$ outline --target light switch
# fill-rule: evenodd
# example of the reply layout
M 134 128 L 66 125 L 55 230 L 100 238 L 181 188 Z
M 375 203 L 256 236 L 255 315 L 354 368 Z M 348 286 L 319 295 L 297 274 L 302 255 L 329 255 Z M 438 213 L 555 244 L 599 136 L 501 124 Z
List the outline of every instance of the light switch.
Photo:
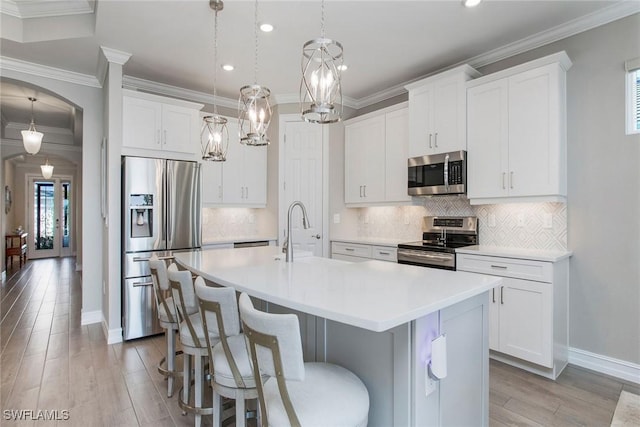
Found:
M 341 222 L 341 218 L 339 213 L 337 213 L 333 215 L 333 223 L 335 224 L 339 224 Z

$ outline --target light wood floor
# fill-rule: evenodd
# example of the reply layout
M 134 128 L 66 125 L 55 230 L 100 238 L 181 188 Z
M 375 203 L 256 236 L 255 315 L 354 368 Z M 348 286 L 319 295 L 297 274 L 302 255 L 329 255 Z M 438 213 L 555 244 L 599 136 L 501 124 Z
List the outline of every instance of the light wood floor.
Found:
M 164 339 L 160 336 L 108 346 L 100 324 L 80 326 L 81 304 L 81 275 L 74 271 L 75 260 L 71 258 L 28 261 L 22 270 L 8 271 L 8 278 L 0 289 L 0 425 L 42 425 L 56 422 L 13 422 L 5 419 L 5 410 L 69 410 L 69 421 L 57 421 L 60 426 L 118 426 L 122 425 L 193 426 L 193 415 L 182 416 L 176 402 L 177 388 L 173 398 L 166 398 L 166 383 L 155 368 L 164 351 Z M 492 426 L 515 425 L 609 426 L 621 389 L 639 393 L 640 387 L 575 367 L 570 367 L 554 382 L 493 361 L 490 366 L 490 422 Z

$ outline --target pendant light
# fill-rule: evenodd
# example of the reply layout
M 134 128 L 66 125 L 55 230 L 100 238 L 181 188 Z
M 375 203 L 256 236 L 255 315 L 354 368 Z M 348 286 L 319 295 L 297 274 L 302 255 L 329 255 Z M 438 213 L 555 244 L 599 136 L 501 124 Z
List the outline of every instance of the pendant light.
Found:
M 254 84 L 243 86 L 240 90 L 239 107 L 239 120 L 240 142 L 246 145 L 256 146 L 269 145 L 269 140 L 267 136 L 267 132 L 271 119 L 272 112 L 270 102 L 270 90 L 263 86 L 257 84 L 258 64 L 258 2 L 256 0 L 254 14 L 254 35 L 255 41 Z
M 324 0 L 321 4 L 321 37 L 306 42 L 303 46 L 302 65 L 302 78 L 300 86 L 300 100 L 302 117 L 305 121 L 313 123 L 334 123 L 341 120 L 342 112 L 342 99 L 341 76 L 343 57 L 343 47 L 339 42 L 325 37 L 324 18 Z
M 213 104 L 213 115 L 204 116 L 201 134 L 202 160 L 221 162 L 226 161 L 226 157 L 228 148 L 228 138 L 227 119 L 219 115 L 217 109 L 216 97 L 217 93 L 217 62 L 218 40 L 218 12 L 223 9 L 224 5 L 223 0 L 209 0 L 210 7 L 214 12 L 214 53 Z
M 23 144 L 26 151 L 30 154 L 35 155 L 40 149 L 43 137 L 43 133 L 37 131 L 35 127 L 34 116 L 34 103 L 38 99 L 31 97 L 27 98 L 31 101 L 31 121 L 28 130 L 21 131 L 23 139 Z
M 41 167 L 42 175 L 45 179 L 49 179 L 52 177 L 53 173 L 54 166 L 50 164 L 49 165 L 48 158 L 47 157 L 45 164 L 40 166 Z

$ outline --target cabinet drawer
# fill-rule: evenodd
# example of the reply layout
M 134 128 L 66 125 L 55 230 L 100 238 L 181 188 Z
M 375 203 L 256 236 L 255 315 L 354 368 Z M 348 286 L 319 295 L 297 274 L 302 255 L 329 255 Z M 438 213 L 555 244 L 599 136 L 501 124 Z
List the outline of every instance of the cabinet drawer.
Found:
M 332 242 L 332 253 L 339 254 L 369 258 L 371 258 L 371 246 L 367 245 Z
M 378 260 L 393 262 L 397 262 L 397 247 L 376 246 L 372 246 L 372 258 Z
M 457 254 L 457 270 L 508 277 L 551 283 L 553 278 L 553 264 L 549 262 L 527 260 L 477 255 L 463 254 Z

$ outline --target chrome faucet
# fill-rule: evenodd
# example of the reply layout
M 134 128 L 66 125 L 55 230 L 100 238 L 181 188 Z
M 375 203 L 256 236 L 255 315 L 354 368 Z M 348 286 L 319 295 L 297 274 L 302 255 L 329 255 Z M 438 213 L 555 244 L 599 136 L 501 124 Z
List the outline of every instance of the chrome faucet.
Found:
M 303 215 L 302 222 L 304 229 L 308 229 L 310 226 L 305 206 L 299 201 L 294 201 L 289 207 L 288 211 L 287 220 L 287 234 L 284 245 L 282 250 L 286 253 L 286 262 L 293 262 L 293 249 L 291 239 L 291 217 L 293 209 L 296 205 L 300 207 Z

